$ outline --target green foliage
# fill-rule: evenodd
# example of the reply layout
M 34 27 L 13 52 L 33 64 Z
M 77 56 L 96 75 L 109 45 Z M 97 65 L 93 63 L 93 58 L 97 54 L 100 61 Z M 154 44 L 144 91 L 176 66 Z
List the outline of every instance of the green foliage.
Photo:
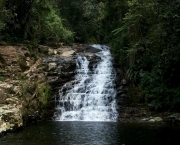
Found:
M 120 30 L 122 27 L 123 29 L 127 26 L 124 26 L 123 21 L 123 19 L 128 9 L 127 0 L 116 0 L 112 1 L 110 0 L 106 0 L 105 3 L 105 14 L 103 23 L 104 23 L 102 27 L 103 27 L 103 29 L 106 41 L 110 41 L 116 37 L 117 39 L 121 37 L 121 36 L 117 38 L 118 37 L 113 35 L 115 34 L 111 33 L 114 30 Z M 121 32 L 124 34 L 124 31 Z M 123 36 L 124 38 L 124 35 Z
M 1 0 L 0 3 L 0 32 L 5 29 L 6 24 L 5 24 L 4 20 L 5 18 L 5 14 L 4 16 L 5 12 L 4 5 L 4 0 Z M 1 34 L 0 36 L 0 40 L 2 38 Z
M 180 50 L 179 48 L 180 44 L 179 37 L 180 33 L 179 24 L 180 23 L 179 16 L 180 2 L 176 0 L 172 1 L 166 1 L 135 0 L 128 0 L 128 8 L 122 22 L 116 22 L 119 24 L 113 32 L 112 50 L 116 57 L 122 64 L 126 71 L 126 75 L 129 80 L 133 85 L 142 87 L 142 92 L 144 96 L 145 103 L 152 109 L 157 110 L 179 110 L 180 98 L 180 82 L 178 81 L 180 78 L 180 73 L 179 75 L 180 67 L 179 65 L 180 61 Z
M 42 1 L 36 0 L 28 0 L 26 1 L 22 0 L 16 1 L 18 0 L 12 0 L 6 1 L 4 0 L 4 3 L 0 2 L 0 15 L 3 17 L 0 17 L 0 25 L 1 39 L 6 41 L 15 42 L 26 40 L 35 41 L 44 43 L 46 41 L 68 41 L 68 42 L 72 41 L 73 33 L 65 28 L 62 24 L 60 15 L 58 15 L 55 9 L 52 4 L 49 0 L 40 0 Z
M 144 89 L 145 96 L 146 102 L 149 106 L 151 109 L 158 110 L 174 110 L 179 111 L 180 97 L 179 98 L 180 93 L 179 91 L 180 89 L 179 85 L 174 88 L 169 88 L 165 82 L 163 75 L 163 71 L 159 69 L 154 69 L 153 72 L 149 73 L 144 73 L 144 76 L 142 80 L 141 78 L 141 83 Z
M 40 3 L 36 3 L 35 7 L 32 9 L 32 13 L 33 17 L 31 22 L 29 22 L 27 31 L 26 36 L 27 37 L 31 37 L 29 38 L 34 39 L 38 38 L 41 42 L 50 41 L 56 41 L 54 42 L 63 41 L 68 41 L 68 39 L 71 39 L 72 41 L 72 32 L 64 28 L 62 24 L 61 19 L 56 13 L 52 6 L 48 3 L 46 3 L 46 5 Z M 38 10 L 40 9 L 44 9 L 44 12 Z M 33 32 L 35 33 L 32 33 Z
M 137 106 L 146 107 L 143 95 L 142 88 L 143 87 L 136 85 L 138 86 L 128 86 L 128 94 L 126 95 L 131 96 L 127 99 L 127 103 L 132 106 L 137 107 Z
M 67 27 L 74 32 L 74 38 L 76 42 L 84 42 L 89 43 L 94 42 L 98 42 L 100 43 L 104 37 L 104 33 L 102 28 L 104 16 L 105 14 L 105 3 L 101 1 L 93 0 L 69 0 L 65 1 L 59 1 L 59 3 L 58 7 L 60 7 L 60 13 L 63 19 L 62 23 L 70 27 Z M 65 18 L 66 21 L 64 21 Z
M 49 103 L 50 95 L 51 87 L 47 84 L 43 84 L 39 85 L 36 89 L 37 91 L 37 95 L 38 97 L 40 102 L 42 103 L 43 107 L 44 107 Z
M 51 99 L 50 97 L 51 89 L 49 85 L 45 83 L 42 83 L 37 81 L 31 82 L 23 80 L 22 79 L 21 85 L 22 85 L 20 90 L 19 90 L 18 94 L 23 103 L 24 113 L 26 114 L 24 114 L 26 118 L 24 119 L 30 119 L 31 116 L 38 117 L 36 118 L 41 117 L 41 120 L 47 112 L 47 108 L 49 107 L 50 99 Z
M 4 82 L 6 80 L 5 76 L 0 76 L 0 81 Z
M 128 47 L 127 38 L 127 33 L 125 29 L 123 32 L 115 36 L 116 38 L 111 41 L 111 45 L 113 54 L 114 55 L 117 62 L 123 67 L 127 66 L 127 45 Z

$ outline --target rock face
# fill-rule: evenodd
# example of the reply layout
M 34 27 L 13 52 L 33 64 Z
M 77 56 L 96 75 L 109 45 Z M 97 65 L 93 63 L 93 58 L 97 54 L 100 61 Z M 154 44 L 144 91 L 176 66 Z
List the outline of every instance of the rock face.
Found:
M 29 50 L 28 52 L 26 46 L 20 45 L 18 46 L 0 46 L 0 102 L 0 135 L 4 132 L 14 130 L 28 123 L 24 119 L 26 115 L 27 119 L 31 114 L 35 114 L 35 108 L 37 108 L 33 106 L 37 106 L 37 104 L 33 103 L 39 101 L 39 98 L 35 99 L 38 95 L 36 95 L 37 89 L 39 85 L 44 83 L 45 77 L 42 72 L 42 68 L 39 68 L 39 67 L 41 63 L 41 59 L 37 60 L 37 61 L 32 57 L 31 56 Z M 31 106 L 32 108 L 30 109 L 26 109 Z M 32 95 L 35 94 L 34 96 Z
M 90 45 L 86 45 L 88 46 L 84 46 L 84 52 L 87 53 L 96 53 L 101 51 L 101 49 L 98 49 Z
M 25 57 L 28 52 L 22 50 L 23 46 L 0 46 L 0 134 L 1 134 L 6 131 L 10 131 L 22 126 L 23 125 L 22 110 L 22 106 L 21 102 L 17 97 L 17 96 L 11 94 L 11 92 L 14 88 L 18 88 L 17 81 L 16 82 L 17 75 L 18 75 L 22 72 L 22 68 L 24 65 L 24 68 L 28 68 Z
M 75 67 L 76 67 L 75 62 L 75 58 L 73 57 L 67 57 L 57 56 L 54 56 L 45 58 L 44 57 L 43 64 L 48 66 L 47 78 L 48 83 L 52 85 L 54 88 L 55 86 L 57 87 L 63 83 L 66 82 L 71 79 L 72 76 L 73 78 Z
M 77 55 L 83 55 L 87 57 L 91 62 L 90 67 L 92 67 L 98 60 L 98 56 L 95 55 L 95 53 L 100 51 L 100 50 L 89 45 L 75 45 L 71 47 L 66 47 L 57 49 L 57 52 L 59 53 L 49 56 L 51 57 L 45 57 L 43 60 L 43 64 L 48 66 L 47 79 L 48 83 L 50 83 L 53 87 L 53 89 L 57 89 L 61 86 L 66 82 L 71 81 L 75 74 L 76 65 L 76 61 Z M 51 50 L 50 50 L 51 52 L 53 51 Z
M 168 115 L 165 119 L 166 122 L 170 124 L 175 124 L 180 123 L 180 113 L 173 113 L 175 114 Z
M 14 97 L 6 99 L 6 102 L 10 104 L 6 105 L 2 104 L 0 106 L 0 134 L 6 131 L 10 131 L 15 130 L 15 129 L 20 127 L 23 126 L 22 111 L 22 105 L 18 103 L 20 103 L 20 101 L 16 98 L 12 98 Z
M 11 76 L 10 75 L 13 71 L 15 73 L 20 72 L 25 69 L 28 69 L 28 61 L 27 61 L 25 56 L 29 55 L 29 52 L 24 50 L 23 52 L 23 46 L 0 46 L 0 64 L 1 68 L 5 68 L 2 70 L 1 69 L 1 73 Z M 10 72 L 11 72 L 11 73 L 7 73 Z

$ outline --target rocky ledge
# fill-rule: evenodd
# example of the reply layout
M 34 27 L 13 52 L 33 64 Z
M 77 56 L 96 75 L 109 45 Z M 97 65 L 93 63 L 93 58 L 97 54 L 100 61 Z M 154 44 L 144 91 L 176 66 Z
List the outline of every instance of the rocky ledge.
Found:
M 10 46 L 6 45 L 7 46 L 0 46 L 0 136 L 6 132 L 13 131 L 20 127 L 21 127 L 41 119 L 44 115 L 44 111 L 47 107 L 48 93 L 48 86 L 46 82 L 46 77 L 44 73 L 46 69 L 45 67 L 41 65 L 42 61 L 41 57 L 36 59 L 34 55 L 28 50 L 27 46 L 23 45 Z
M 76 58 L 79 56 L 77 55 L 86 56 L 90 62 L 90 68 L 92 68 L 95 63 L 99 60 L 99 57 L 94 54 L 99 51 L 101 51 L 100 50 L 89 45 L 74 44 L 73 46 L 66 46 L 59 48 L 55 50 L 49 50 L 51 55 L 43 58 L 43 60 L 42 64 L 48 66 L 48 69 L 46 73 L 47 77 L 47 82 L 52 85 L 52 89 L 56 90 L 66 83 L 64 82 L 73 81 L 74 81 L 73 78 L 75 74 L 76 64 Z

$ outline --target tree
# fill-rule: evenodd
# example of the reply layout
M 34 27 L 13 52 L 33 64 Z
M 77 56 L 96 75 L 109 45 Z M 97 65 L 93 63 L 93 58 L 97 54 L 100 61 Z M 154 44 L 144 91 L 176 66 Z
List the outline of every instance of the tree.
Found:
M 59 1 L 59 5 L 58 6 L 60 9 L 60 13 L 63 19 L 67 20 L 66 21 L 62 22 L 70 27 L 67 28 L 70 28 L 74 33 L 75 37 L 74 37 L 76 42 L 92 42 L 96 43 L 101 41 L 104 35 L 102 27 L 102 20 L 104 17 L 105 11 L 104 13 L 104 8 L 105 6 L 103 2 L 95 0 L 89 0 L 91 1 L 83 0 L 69 0 L 65 1 Z
M 6 16 L 6 17 L 3 21 L 6 26 L 6 29 L 1 30 L 2 35 L 4 40 L 13 42 L 21 41 L 26 39 L 34 41 L 41 42 L 48 40 L 49 41 L 58 41 L 62 40 L 64 41 L 68 41 L 68 39 L 72 39 L 72 32 L 63 27 L 61 20 L 61 18 L 57 13 L 51 2 L 48 0 L 25 0 L 27 1 L 21 0 L 11 0 L 7 1 L 4 1 L 4 12 Z
M 157 110 L 179 110 L 180 98 L 179 96 L 180 92 L 180 85 L 179 81 L 180 76 L 178 72 L 180 71 L 179 62 L 180 64 L 179 53 L 180 55 L 179 44 L 179 33 L 180 33 L 178 25 L 180 21 L 179 18 L 179 14 L 180 2 L 176 0 L 170 1 L 164 0 L 166 1 L 155 0 L 157 1 L 145 0 L 128 0 L 128 10 L 125 15 L 123 19 L 123 23 L 119 21 L 119 27 L 113 31 L 115 35 L 113 39 L 113 51 L 116 57 L 121 59 L 119 60 L 123 65 L 126 71 L 127 78 L 130 80 L 134 87 L 140 86 L 143 91 L 145 101 L 150 108 Z

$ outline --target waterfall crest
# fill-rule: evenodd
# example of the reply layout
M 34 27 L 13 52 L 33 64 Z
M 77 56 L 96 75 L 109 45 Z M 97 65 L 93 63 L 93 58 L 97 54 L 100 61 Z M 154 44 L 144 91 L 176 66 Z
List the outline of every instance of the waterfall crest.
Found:
M 60 121 L 116 121 L 118 114 L 116 110 L 116 102 L 115 98 L 116 94 L 114 79 L 115 81 L 115 73 L 112 64 L 112 59 L 111 54 L 108 47 L 103 45 L 91 45 L 94 47 L 101 50 L 101 51 L 95 54 L 100 58 L 100 61 L 94 65 L 92 69 L 89 68 L 89 62 L 86 56 L 78 56 L 76 60 L 76 72 L 75 81 L 67 83 L 59 90 L 59 95 L 56 100 L 56 111 L 54 115 L 55 120 Z

